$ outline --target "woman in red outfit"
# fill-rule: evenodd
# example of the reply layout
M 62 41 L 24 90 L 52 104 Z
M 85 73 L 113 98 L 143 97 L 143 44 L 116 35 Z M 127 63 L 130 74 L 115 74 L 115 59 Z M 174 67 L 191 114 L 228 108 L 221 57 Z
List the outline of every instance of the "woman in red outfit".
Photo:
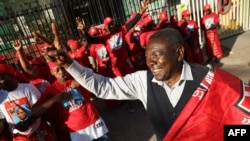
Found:
M 204 62 L 202 50 L 201 50 L 199 42 L 199 35 L 198 28 L 199 30 L 198 24 L 195 20 L 191 20 L 190 18 L 191 14 L 189 10 L 186 10 L 182 11 L 182 17 L 181 24 L 181 28 L 186 31 L 187 35 L 187 41 L 189 45 L 193 60 L 192 61 L 199 64 L 204 65 Z
M 204 31 L 205 32 L 206 54 L 208 58 L 207 63 L 208 63 L 214 59 L 215 59 L 215 62 L 218 62 L 223 56 L 222 48 L 221 47 L 219 37 L 217 30 L 217 27 L 219 24 L 220 19 L 219 18 L 217 14 L 212 12 L 211 9 L 210 4 L 209 6 L 208 4 L 203 7 L 204 15 L 202 18 L 201 22 L 202 28 Z

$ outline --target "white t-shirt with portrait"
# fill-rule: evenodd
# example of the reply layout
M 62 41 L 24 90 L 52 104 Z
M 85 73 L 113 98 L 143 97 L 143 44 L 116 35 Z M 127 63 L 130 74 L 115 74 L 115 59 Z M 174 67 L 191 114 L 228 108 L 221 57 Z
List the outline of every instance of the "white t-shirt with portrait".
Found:
M 27 117 L 31 115 L 31 108 L 36 102 L 40 96 L 41 94 L 37 88 L 33 85 L 28 83 L 19 83 L 19 84 L 16 90 L 10 91 L 0 90 L 0 117 L 1 119 L 5 118 L 11 129 L 11 132 L 14 134 L 18 133 L 23 135 L 27 135 L 31 133 L 36 130 L 39 126 L 41 121 L 39 120 L 41 119 L 36 120 L 33 125 L 29 127 L 30 128 L 23 132 L 13 128 L 14 126 L 15 125 L 24 120 L 28 118 Z

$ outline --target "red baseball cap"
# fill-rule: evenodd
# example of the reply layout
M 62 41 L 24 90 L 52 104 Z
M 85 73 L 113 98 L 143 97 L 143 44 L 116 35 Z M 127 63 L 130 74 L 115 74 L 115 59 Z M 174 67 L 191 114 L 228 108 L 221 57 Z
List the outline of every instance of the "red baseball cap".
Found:
M 106 17 L 104 20 L 103 24 L 108 25 L 112 23 L 114 21 L 113 18 L 109 17 Z
M 7 64 L 0 64 L 0 73 L 3 73 L 10 74 L 14 76 L 16 76 L 16 72 L 13 67 Z
M 184 17 L 189 16 L 191 15 L 191 14 L 189 10 L 185 10 L 183 11 L 182 12 L 182 16 L 186 16 Z
M 95 36 L 99 35 L 100 32 L 99 31 L 97 27 L 93 26 L 89 29 L 89 35 L 91 36 Z
M 206 11 L 211 10 L 211 6 L 208 4 L 207 4 L 203 6 L 203 11 Z
M 168 20 L 168 16 L 167 12 L 163 11 L 159 13 L 159 17 L 160 21 L 167 21 Z
M 22 83 L 26 83 L 30 81 L 24 76 L 24 75 L 19 72 L 15 70 L 14 69 L 11 65 L 7 64 L 0 64 L 0 73 L 3 73 L 13 75 L 18 81 Z

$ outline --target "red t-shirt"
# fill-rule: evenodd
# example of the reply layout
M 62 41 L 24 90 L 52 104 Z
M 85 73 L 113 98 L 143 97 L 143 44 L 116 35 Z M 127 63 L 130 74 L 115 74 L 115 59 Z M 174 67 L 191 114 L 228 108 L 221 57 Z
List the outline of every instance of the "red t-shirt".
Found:
M 108 52 L 104 44 L 91 44 L 89 45 L 90 49 L 90 56 L 91 56 L 96 60 L 98 69 L 97 73 L 101 74 L 105 76 L 108 76 L 113 77 L 114 75 L 112 71 L 110 59 Z
M 112 69 L 116 77 L 117 76 L 123 76 L 127 74 L 131 73 L 135 71 L 132 63 L 129 57 L 128 52 L 128 47 L 125 40 L 126 29 L 123 27 L 119 27 L 121 28 L 117 28 L 115 32 L 108 34 L 103 37 L 100 38 L 100 41 L 105 41 L 105 43 L 108 53 L 109 53 L 112 65 Z
M 76 95 L 71 95 L 73 96 L 73 100 L 69 101 L 65 101 L 60 103 L 55 104 L 47 111 L 46 116 L 49 121 L 54 126 L 57 128 L 61 128 L 64 124 L 70 133 L 87 127 L 96 121 L 100 117 L 97 110 L 96 109 L 90 99 L 90 92 L 83 88 L 84 87 L 79 87 L 75 89 L 80 93 Z M 73 80 L 71 79 L 64 84 L 63 84 L 57 80 L 44 91 L 39 99 L 37 103 L 43 103 L 59 93 L 60 92 L 66 92 L 67 90 L 70 86 Z

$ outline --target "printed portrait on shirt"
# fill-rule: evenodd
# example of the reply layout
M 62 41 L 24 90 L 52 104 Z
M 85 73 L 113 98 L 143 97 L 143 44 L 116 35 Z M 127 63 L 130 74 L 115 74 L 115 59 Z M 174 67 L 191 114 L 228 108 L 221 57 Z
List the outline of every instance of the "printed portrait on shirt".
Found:
M 116 34 L 110 38 L 109 41 L 111 49 L 114 50 L 118 49 L 122 47 L 122 43 L 123 43 L 122 39 L 119 34 Z
M 205 20 L 205 27 L 206 29 L 210 29 L 212 26 L 213 25 L 215 24 L 214 19 L 215 18 L 209 18 Z
M 103 46 L 97 50 L 98 57 L 102 60 L 105 60 L 108 56 L 106 48 Z
M 72 97 L 73 98 L 69 99 L 63 101 L 63 105 L 65 108 L 66 109 L 70 111 L 72 111 L 79 108 L 82 104 L 83 106 L 84 100 L 84 98 L 81 94 L 77 89 L 71 89 L 71 88 L 66 91 L 69 92 L 71 95 Z
M 6 110 L 10 116 L 12 120 L 13 124 L 17 124 L 22 121 L 26 120 L 31 114 L 31 110 L 29 109 L 31 109 L 28 102 L 27 98 L 22 98 L 12 101 L 6 102 L 5 105 L 4 103 Z

